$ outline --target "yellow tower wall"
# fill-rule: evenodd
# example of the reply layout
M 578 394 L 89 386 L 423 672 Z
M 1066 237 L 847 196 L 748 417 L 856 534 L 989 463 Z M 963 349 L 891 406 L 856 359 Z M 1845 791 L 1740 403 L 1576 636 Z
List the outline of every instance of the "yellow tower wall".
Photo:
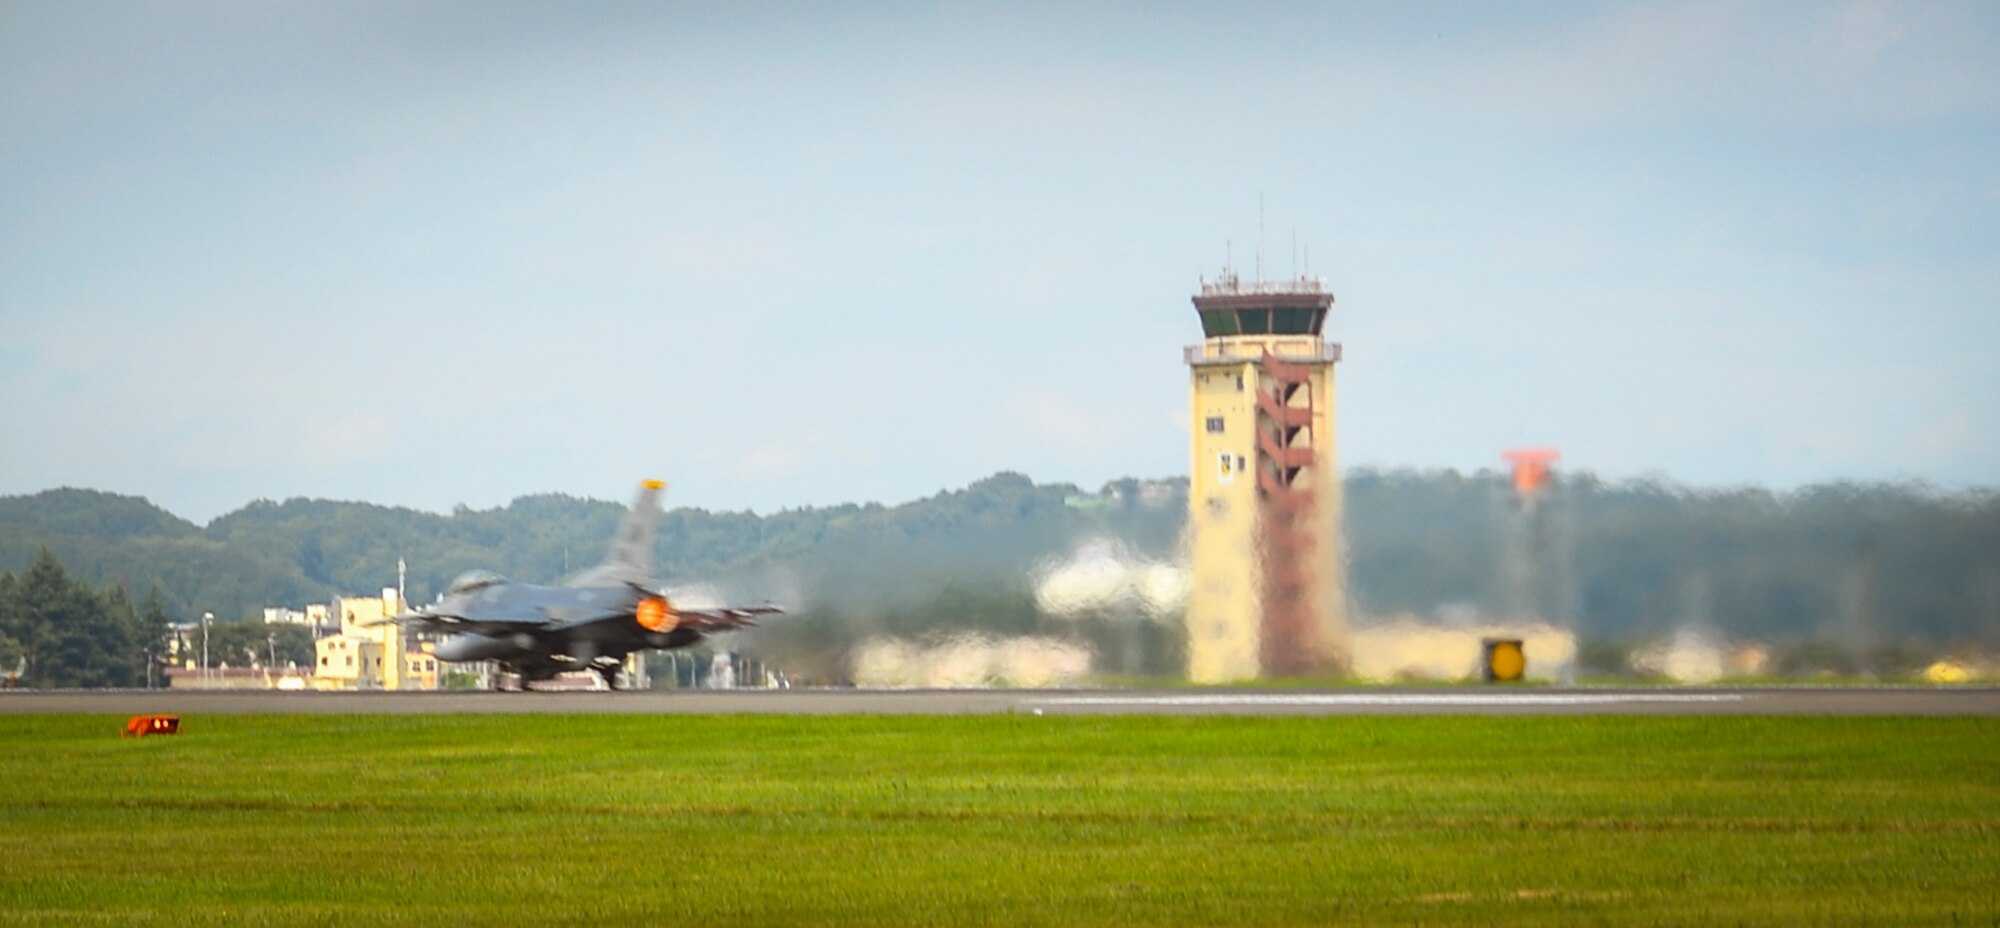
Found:
M 1191 449 L 1190 508 L 1185 539 L 1191 580 L 1186 617 L 1189 679 L 1201 683 L 1225 683 L 1346 665 L 1349 657 L 1334 377 L 1340 346 L 1323 341 L 1319 332 L 1333 299 L 1314 281 L 1241 285 L 1230 277 L 1195 299 L 1207 331 L 1222 331 L 1189 348 Z M 1259 409 L 1259 395 L 1295 411 Z M 1293 328 L 1269 335 L 1261 327 L 1278 328 L 1286 313 Z M 1274 417 L 1281 415 L 1288 426 L 1304 426 L 1291 435 Z M 1233 328 L 1229 313 L 1238 313 L 1241 329 Z M 1301 313 L 1315 313 L 1306 329 Z
M 1253 542 L 1257 516 L 1255 461 L 1255 366 L 1246 362 L 1191 368 L 1192 463 L 1188 541 L 1192 571 L 1186 617 L 1190 679 L 1211 684 L 1259 677 L 1259 574 Z M 1220 431 L 1211 428 L 1219 419 Z

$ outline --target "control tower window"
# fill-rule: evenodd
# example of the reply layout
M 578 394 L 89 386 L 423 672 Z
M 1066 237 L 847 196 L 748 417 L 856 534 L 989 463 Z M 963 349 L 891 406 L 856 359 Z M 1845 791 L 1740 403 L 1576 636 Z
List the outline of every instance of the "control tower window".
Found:
M 1266 309 L 1246 309 L 1239 312 L 1239 324 L 1244 334 L 1270 334 L 1270 311 Z
M 1312 333 L 1311 325 L 1316 312 L 1313 308 L 1300 307 L 1298 308 L 1279 308 L 1274 311 L 1274 334 L 1301 335 Z
M 1205 336 L 1210 337 L 1228 336 L 1239 334 L 1235 313 L 1228 310 L 1211 310 L 1200 312 Z

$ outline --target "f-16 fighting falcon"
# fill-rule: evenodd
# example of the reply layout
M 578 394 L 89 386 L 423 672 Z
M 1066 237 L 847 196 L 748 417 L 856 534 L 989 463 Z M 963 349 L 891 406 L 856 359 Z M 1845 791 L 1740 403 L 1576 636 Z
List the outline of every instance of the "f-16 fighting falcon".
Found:
M 647 480 L 617 531 L 603 563 L 579 572 L 554 587 L 515 582 L 490 571 L 474 570 L 457 577 L 442 600 L 384 620 L 452 635 L 436 647 L 435 657 L 446 662 L 494 661 L 504 670 L 518 675 L 522 689 L 563 672 L 590 669 L 615 689 L 624 658 L 634 650 L 687 648 L 709 634 L 750 626 L 756 616 L 783 611 L 773 606 L 690 609 L 677 607 L 660 590 L 653 574 L 653 544 L 663 482 Z

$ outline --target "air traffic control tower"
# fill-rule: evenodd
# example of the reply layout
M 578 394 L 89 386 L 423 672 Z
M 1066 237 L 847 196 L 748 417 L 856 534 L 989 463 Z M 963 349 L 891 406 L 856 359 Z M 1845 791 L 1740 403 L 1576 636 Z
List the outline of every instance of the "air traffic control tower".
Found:
M 1209 684 L 1295 674 L 1344 662 L 1345 604 L 1339 480 L 1335 454 L 1334 368 L 1342 347 L 1321 338 L 1334 298 L 1320 279 L 1243 282 L 1227 269 L 1219 279 L 1203 281 L 1193 303 L 1200 317 L 1205 340 L 1184 350 L 1190 372 L 1193 463 L 1187 536 L 1191 565 L 1191 584 L 1186 616 L 1190 680 Z

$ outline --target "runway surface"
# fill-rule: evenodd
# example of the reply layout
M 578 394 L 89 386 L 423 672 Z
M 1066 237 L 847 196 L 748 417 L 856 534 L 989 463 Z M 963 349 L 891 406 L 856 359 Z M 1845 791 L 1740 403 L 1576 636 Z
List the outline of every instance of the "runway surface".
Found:
M 1627 715 L 2000 716 L 2000 687 L 1751 687 L 1727 688 L 1415 689 L 1411 688 L 1087 690 L 664 690 L 629 692 L 375 692 L 335 693 L 201 690 L 0 692 L 0 714 L 42 713 L 175 714 L 230 713 L 319 714 L 512 713 L 965 715 L 969 714 L 1300 716 L 1403 715 Z

